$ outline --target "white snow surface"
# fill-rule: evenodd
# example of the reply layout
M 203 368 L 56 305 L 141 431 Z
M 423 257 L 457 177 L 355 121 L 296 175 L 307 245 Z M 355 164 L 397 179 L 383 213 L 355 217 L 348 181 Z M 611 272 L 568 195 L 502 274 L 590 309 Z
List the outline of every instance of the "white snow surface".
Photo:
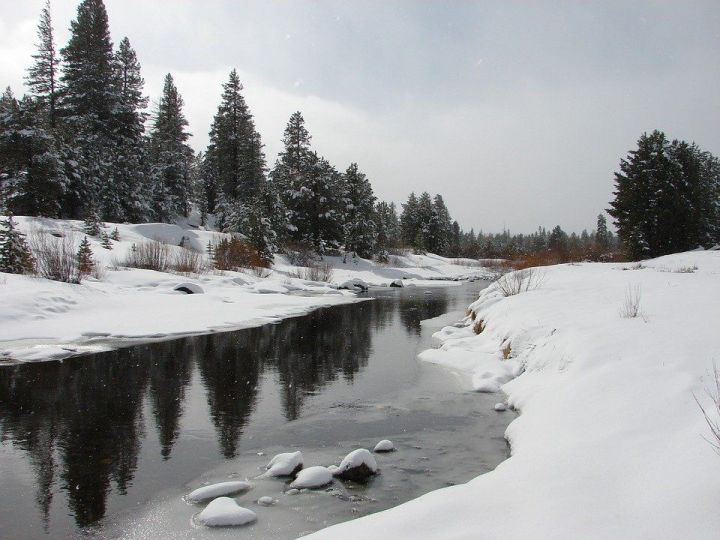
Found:
M 435 491 L 395 508 L 322 530 L 307 538 L 357 540 L 376 536 L 397 539 L 605 540 L 609 539 L 716 540 L 720 533 L 720 458 L 707 441 L 712 437 L 694 397 L 710 412 L 712 403 L 705 389 L 712 388 L 712 365 L 720 361 L 720 252 L 708 251 L 677 254 L 643 262 L 642 267 L 629 264 L 593 263 L 545 267 L 542 287 L 504 299 L 491 285 L 471 307 L 487 327 L 477 336 L 468 317 L 465 328 L 446 328 L 435 336 L 442 346 L 422 356 L 466 376 L 468 388 L 476 388 L 481 374 L 520 375 L 501 386 L 509 404 L 521 412 L 505 432 L 512 449 L 511 457 L 492 471 L 459 485 Z M 619 314 L 628 287 L 641 286 L 640 317 L 624 318 Z M 510 360 L 503 360 L 502 347 L 511 343 Z
M 98 237 L 89 237 L 94 258 L 104 270 L 100 279 L 87 278 L 80 285 L 57 282 L 41 278 L 0 273 L 0 296 L 3 306 L 0 316 L 0 359 L 14 361 L 46 360 L 111 349 L 126 344 L 207 332 L 231 330 L 255 326 L 306 313 L 318 307 L 360 301 L 354 291 L 337 291 L 337 284 L 356 278 L 376 287 L 404 277 L 405 281 L 428 286 L 448 283 L 433 280 L 488 275 L 488 271 L 481 268 L 452 264 L 453 260 L 433 255 L 394 257 L 394 265 L 382 265 L 356 257 L 343 264 L 341 257 L 326 257 L 325 262 L 334 267 L 332 283 L 322 283 L 296 278 L 298 268 L 288 264 L 285 257 L 277 255 L 274 268 L 268 277 L 259 277 L 250 272 L 213 272 L 197 275 L 184 275 L 121 267 L 122 263 L 133 244 L 156 239 L 167 243 L 173 252 L 179 251 L 180 242 L 206 256 L 207 244 L 225 236 L 185 221 L 181 224 L 118 224 L 106 222 L 104 231 L 109 234 L 117 227 L 121 241 L 111 241 L 113 250 L 102 248 Z M 21 217 L 15 217 L 21 232 L 74 236 L 76 248 L 84 237 L 82 221 Z M 173 290 L 183 285 L 197 294 L 187 294 Z
M 298 473 L 295 480 L 288 486 L 293 489 L 312 488 L 322 487 L 331 483 L 333 479 L 333 475 L 328 468 L 321 466 L 313 466 L 302 470 Z
M 295 469 L 303 465 L 303 454 L 299 451 L 296 452 L 282 453 L 273 457 L 266 467 L 267 472 L 260 476 L 267 477 L 288 476 L 292 474 Z
M 200 502 L 218 497 L 237 493 L 249 490 L 252 488 L 252 484 L 244 481 L 228 481 L 200 487 L 196 489 L 187 495 L 187 499 L 192 502 Z
M 374 457 L 370 452 L 370 451 L 364 448 L 360 448 L 349 453 L 341 462 L 337 469 L 333 469 L 332 473 L 336 476 L 356 467 L 360 467 L 364 463 L 372 472 L 376 472 L 378 468 L 377 463 Z
M 210 502 L 206 508 L 198 514 L 197 518 L 199 522 L 207 526 L 236 526 L 248 524 L 256 521 L 257 515 L 253 511 L 238 505 L 234 499 L 227 497 L 219 497 Z

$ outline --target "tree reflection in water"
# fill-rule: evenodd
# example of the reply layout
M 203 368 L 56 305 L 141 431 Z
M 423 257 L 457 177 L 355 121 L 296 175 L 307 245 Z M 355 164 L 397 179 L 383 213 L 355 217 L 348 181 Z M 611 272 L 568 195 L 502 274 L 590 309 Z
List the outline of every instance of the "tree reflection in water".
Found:
M 305 400 L 333 381 L 342 380 L 352 383 L 371 357 L 374 332 L 399 319 L 408 333 L 419 334 L 421 320 L 439 315 L 447 310 L 447 300 L 442 292 L 427 296 L 418 291 L 401 295 L 386 294 L 383 300 L 317 310 L 308 315 L 257 328 L 153 343 L 57 362 L 50 362 L 1 367 L 0 374 L 0 456 L 8 444 L 21 453 L 36 477 L 35 504 L 46 526 L 53 497 L 63 491 L 76 525 L 82 527 L 98 522 L 105 514 L 109 494 L 123 495 L 132 487 L 142 445 L 146 446 L 144 460 L 169 461 L 180 434 L 180 422 L 197 369 L 222 457 L 229 459 L 237 455 L 241 437 L 257 403 L 264 373 L 278 380 L 283 414 L 288 421 L 301 417 Z M 142 405 L 148 404 L 159 443 L 156 451 L 147 435 Z

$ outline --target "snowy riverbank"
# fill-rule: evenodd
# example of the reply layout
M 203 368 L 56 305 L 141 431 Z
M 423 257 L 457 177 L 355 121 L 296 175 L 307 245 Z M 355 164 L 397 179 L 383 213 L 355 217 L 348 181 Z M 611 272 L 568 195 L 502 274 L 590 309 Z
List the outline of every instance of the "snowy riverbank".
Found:
M 252 272 L 214 271 L 197 275 L 183 275 L 122 267 L 121 263 L 133 245 L 150 240 L 161 240 L 177 251 L 181 240 L 188 248 L 204 253 L 208 242 L 214 242 L 223 235 L 195 227 L 166 224 L 140 224 L 134 225 L 106 223 L 105 231 L 109 233 L 117 227 L 121 240 L 111 242 L 112 250 L 103 248 L 98 238 L 89 238 L 94 258 L 104 270 L 100 279 L 88 278 L 78 285 L 63 283 L 35 277 L 0 273 L 0 296 L 3 306 L 0 316 L 0 359 L 20 361 L 52 359 L 113 348 L 123 344 L 189 334 L 228 330 L 254 326 L 301 314 L 322 306 L 358 301 L 359 297 L 352 292 L 337 289 L 338 284 L 357 278 L 370 285 L 387 286 L 394 280 L 401 279 L 405 285 L 426 286 L 440 285 L 440 280 L 488 274 L 483 268 L 454 265 L 452 260 L 432 255 L 394 257 L 388 266 L 362 259 L 351 259 L 347 264 L 337 257 L 328 257 L 324 262 L 334 267 L 330 283 L 313 282 L 297 278 L 298 268 L 289 264 L 283 256 L 277 256 L 273 271 L 266 277 L 259 277 Z M 82 221 L 17 217 L 20 230 L 28 234 L 73 235 L 76 245 L 83 239 Z M 203 294 L 186 294 L 173 289 L 187 283 Z
M 442 346 L 422 354 L 424 360 L 443 364 L 466 375 L 468 388 L 487 389 L 522 373 L 502 386 L 509 403 L 521 412 L 505 433 L 512 446 L 512 456 L 491 472 L 462 485 L 435 491 L 399 507 L 320 531 L 312 539 L 387 537 L 397 539 L 636 539 L 716 539 L 720 528 L 720 459 L 709 443 L 711 433 L 693 396 L 711 412 L 711 402 L 705 390 L 713 387 L 712 366 L 720 363 L 720 252 L 689 252 L 634 264 L 595 264 L 561 265 L 542 269 L 543 278 L 539 288 L 505 298 L 492 286 L 482 292 L 463 328 L 448 327 L 435 335 Z M 627 293 L 638 299 L 638 317 L 625 317 Z M 477 336 L 472 328 L 482 320 L 484 330 Z

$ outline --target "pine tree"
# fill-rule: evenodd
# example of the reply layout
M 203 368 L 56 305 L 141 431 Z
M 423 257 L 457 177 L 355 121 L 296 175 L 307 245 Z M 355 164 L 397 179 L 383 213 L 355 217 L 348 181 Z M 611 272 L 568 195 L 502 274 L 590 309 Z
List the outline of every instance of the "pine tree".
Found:
M 157 108 L 149 142 L 150 158 L 152 169 L 153 201 L 156 218 L 162 221 L 168 221 L 175 215 L 189 216 L 191 189 L 190 165 L 193 153 L 187 142 L 190 135 L 184 130 L 188 124 L 182 111 L 183 101 L 174 83 L 172 76 L 168 74 L 165 79 L 163 94 Z
M 417 226 L 416 235 L 413 241 L 412 246 L 416 253 L 426 253 L 428 249 L 428 236 L 430 236 L 430 225 L 433 218 L 433 203 L 429 193 L 423 192 L 417 200 L 417 205 L 416 218 Z
M 376 206 L 375 213 L 377 225 L 376 250 L 378 260 L 382 262 L 387 262 L 389 255 L 388 249 L 399 246 L 400 236 L 400 230 L 398 218 L 394 203 L 389 204 L 383 201 L 379 201 Z
M 66 47 L 61 50 L 63 65 L 61 81 L 63 85 L 60 97 L 60 104 L 63 110 L 63 136 L 72 147 L 79 164 L 77 177 L 71 182 L 65 203 L 69 216 L 79 217 L 87 203 L 99 205 L 103 198 L 103 189 L 111 185 L 112 161 L 115 145 L 114 133 L 116 128 L 115 113 L 118 109 L 120 100 L 116 74 L 116 65 L 105 6 L 102 0 L 83 0 L 78 7 L 77 18 L 71 22 L 71 37 Z
M 51 131 L 56 127 L 57 113 L 58 81 L 58 69 L 59 61 L 54 42 L 50 6 L 50 0 L 47 1 L 42 11 L 38 28 L 38 36 L 37 53 L 33 55 L 34 63 L 29 69 L 26 82 L 33 96 L 46 108 L 47 122 Z
M 345 251 L 356 253 L 361 257 L 369 258 L 372 254 L 376 238 L 376 227 L 374 209 L 376 198 L 373 193 L 372 186 L 364 173 L 360 172 L 356 163 L 352 163 L 345 172 L 344 181 L 346 190 L 345 197 L 344 227 Z
M 115 66 L 119 100 L 114 116 L 115 129 L 113 136 L 115 141 L 112 157 L 112 182 L 102 188 L 106 219 L 118 221 L 128 220 L 132 222 L 147 221 L 151 215 L 151 189 L 147 167 L 147 152 L 144 135 L 144 125 L 148 115 L 144 111 L 149 100 L 142 93 L 144 82 L 140 72 L 140 65 L 127 37 L 121 41 L 115 56 Z
M 12 215 L 0 221 L 0 272 L 19 274 L 32 273 L 34 266 L 34 262 L 29 248 L 23 234 L 17 230 Z
M 113 240 L 116 241 L 120 241 L 120 235 L 117 227 L 115 227 L 111 233 L 109 237 Z
M 102 230 L 103 225 L 97 212 L 94 206 L 90 206 L 87 212 L 85 220 L 83 225 L 83 229 L 86 235 L 91 236 L 99 236 Z
M 450 247 L 451 223 L 451 219 L 447 208 L 441 195 L 437 194 L 433 201 L 429 219 L 424 227 L 425 235 L 425 249 L 437 254 L 443 255 L 447 255 Z M 424 204 L 422 196 L 420 205 Z
M 213 180 L 224 192 L 228 200 L 241 199 L 246 205 L 255 198 L 264 178 L 265 168 L 265 161 L 259 134 L 255 130 L 253 118 L 241 93 L 243 88 L 236 70 L 232 69 L 228 82 L 223 85 L 222 97 L 210 131 L 210 142 L 206 154 L 206 158 Z
M 82 277 L 92 273 L 95 263 L 93 259 L 93 254 L 87 236 L 85 236 L 80 245 L 76 256 L 79 281 Z
M 414 192 L 411 192 L 406 203 L 402 204 L 403 210 L 400 219 L 400 225 L 403 244 L 408 247 L 413 247 L 421 228 L 418 212 L 418 200 Z
M 101 245 L 104 249 L 111 250 L 113 249 L 113 246 L 110 240 L 110 238 L 105 231 L 102 231 L 100 235 Z
M 603 214 L 599 214 L 597 218 L 597 223 L 595 236 L 595 240 L 600 251 L 602 252 L 606 252 L 608 248 L 608 234 L 606 218 Z

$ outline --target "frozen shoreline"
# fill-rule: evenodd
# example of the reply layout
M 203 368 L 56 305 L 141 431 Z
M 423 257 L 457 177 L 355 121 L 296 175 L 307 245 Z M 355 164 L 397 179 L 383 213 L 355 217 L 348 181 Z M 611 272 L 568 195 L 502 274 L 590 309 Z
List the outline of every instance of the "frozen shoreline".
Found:
M 581 539 L 715 539 L 720 528 L 720 479 L 716 473 L 720 459 L 706 439 L 712 437 L 694 397 L 712 412 L 710 399 L 703 390 L 712 387 L 712 365 L 720 361 L 720 308 L 720 252 L 690 252 L 644 261 L 642 265 L 589 263 L 544 268 L 545 278 L 540 288 L 505 298 L 488 287 L 472 305 L 475 321 L 468 317 L 463 328 L 448 327 L 435 334 L 441 348 L 425 351 L 420 357 L 461 373 L 469 389 L 489 391 L 488 381 L 495 381 L 510 404 L 522 413 L 505 432 L 512 448 L 512 456 L 495 469 L 464 484 L 432 492 L 404 505 L 318 532 L 308 538 L 357 540 L 377 535 L 399 539 L 505 538 Z M 640 292 L 639 317 L 621 317 L 626 291 L 637 287 Z M 482 318 L 485 328 L 478 336 L 471 327 Z
M 354 293 L 336 288 L 342 282 L 358 279 L 372 286 L 388 286 L 393 280 L 402 279 L 406 285 L 429 287 L 453 284 L 436 280 L 488 275 L 484 269 L 456 265 L 452 260 L 432 255 L 395 257 L 392 266 L 357 258 L 345 263 L 338 257 L 326 257 L 325 262 L 334 268 L 331 283 L 312 282 L 296 277 L 298 268 L 278 254 L 272 273 L 267 277 L 259 277 L 250 272 L 214 272 L 189 276 L 117 266 L 134 244 L 153 239 L 161 240 L 176 251 L 181 240 L 190 248 L 203 253 L 208 244 L 223 235 L 195 227 L 167 224 L 105 224 L 107 233 L 117 227 L 120 237 L 111 251 L 102 247 L 98 238 L 89 238 L 94 258 L 105 270 L 101 279 L 87 278 L 80 285 L 57 282 L 31 276 L 0 274 L 0 291 L 4 308 L 0 314 L 0 361 L 9 362 L 50 360 L 111 349 L 143 342 L 211 332 L 236 330 L 302 315 L 316 308 L 363 300 Z M 38 231 L 43 234 L 73 235 L 77 244 L 83 237 L 81 221 L 17 217 L 19 228 L 24 232 Z M 202 294 L 186 294 L 173 289 L 189 283 Z

